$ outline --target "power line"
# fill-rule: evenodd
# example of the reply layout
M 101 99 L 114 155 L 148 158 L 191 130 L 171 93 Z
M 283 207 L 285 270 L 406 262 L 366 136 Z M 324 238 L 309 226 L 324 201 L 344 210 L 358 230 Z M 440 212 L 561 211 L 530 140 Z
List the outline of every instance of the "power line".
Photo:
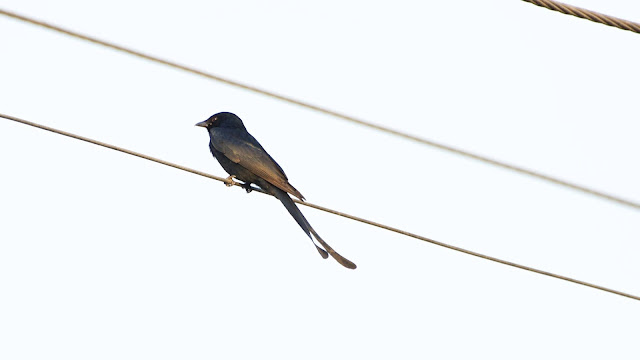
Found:
M 493 257 L 455 246 L 441 242 L 376 222 L 310 203 L 301 201 L 294 199 L 296 203 L 333 214 L 410 237 L 476 257 L 528 271 L 585 286 L 626 297 L 640 301 L 640 297 L 594 284 L 571 278 Z M 216 176 L 183 166 L 109 144 L 29 121 L 8 115 L 0 114 L 0 117 L 34 127 L 111 149 L 158 163 L 178 169 L 233 185 L 240 186 L 239 184 L 228 178 L 224 178 Z M 264 193 L 261 189 L 253 187 L 253 189 L 259 192 Z
M 554 1 L 550 0 L 522 0 L 545 8 L 592 21 L 610 26 L 637 33 L 640 33 L 640 24 L 630 21 L 618 18 L 582 8 Z
M 213 80 L 273 98 L 311 110 L 326 114 L 344 120 L 432 147 L 483 162 L 487 164 L 509 170 L 568 188 L 625 206 L 640 210 L 640 203 L 625 199 L 547 175 L 476 154 L 457 148 L 379 125 L 360 119 L 276 93 L 238 82 L 163 59 L 85 35 L 8 11 L 0 9 L 0 14 L 32 24 L 40 26 L 66 35 L 87 41 L 151 61 L 194 74 Z

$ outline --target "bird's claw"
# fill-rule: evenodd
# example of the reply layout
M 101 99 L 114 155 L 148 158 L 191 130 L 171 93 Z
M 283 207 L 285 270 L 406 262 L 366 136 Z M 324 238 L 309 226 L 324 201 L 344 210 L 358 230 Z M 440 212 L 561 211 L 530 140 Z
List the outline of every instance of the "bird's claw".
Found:
M 237 185 L 243 188 L 248 193 L 249 193 L 254 190 L 251 186 L 251 183 L 243 182 L 245 183 L 238 182 L 234 180 L 236 177 L 235 175 L 231 175 L 224 179 L 225 180 L 224 184 L 228 187 L 230 187 L 234 185 Z
M 234 182 L 235 175 L 231 175 L 226 178 L 224 184 L 226 185 L 224 186 L 230 187 L 236 184 L 235 180 Z

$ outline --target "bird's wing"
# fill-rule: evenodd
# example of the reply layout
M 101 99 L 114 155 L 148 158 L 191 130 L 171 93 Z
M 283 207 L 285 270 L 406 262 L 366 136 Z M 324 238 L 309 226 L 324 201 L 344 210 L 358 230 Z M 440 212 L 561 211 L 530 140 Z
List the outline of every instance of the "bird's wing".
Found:
M 253 137 L 245 131 L 239 132 L 235 129 L 215 128 L 211 129 L 212 143 L 215 149 L 221 152 L 233 162 L 238 164 L 282 190 L 291 194 L 301 199 L 304 199 L 300 192 L 288 183 L 288 179 L 283 170 L 275 161 Z

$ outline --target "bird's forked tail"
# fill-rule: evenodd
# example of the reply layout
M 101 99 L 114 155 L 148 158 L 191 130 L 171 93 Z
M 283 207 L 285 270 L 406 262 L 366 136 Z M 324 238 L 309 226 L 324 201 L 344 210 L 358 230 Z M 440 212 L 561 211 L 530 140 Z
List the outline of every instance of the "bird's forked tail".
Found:
M 355 269 L 357 265 L 345 258 L 338 253 L 322 239 L 312 227 L 287 193 L 268 183 L 266 184 L 258 184 L 262 189 L 273 195 L 280 200 L 291 215 L 313 242 L 313 239 L 311 233 L 324 249 L 320 248 L 314 241 L 316 248 L 322 257 L 326 259 L 327 257 L 327 253 L 332 256 L 335 260 L 343 266 L 350 269 Z

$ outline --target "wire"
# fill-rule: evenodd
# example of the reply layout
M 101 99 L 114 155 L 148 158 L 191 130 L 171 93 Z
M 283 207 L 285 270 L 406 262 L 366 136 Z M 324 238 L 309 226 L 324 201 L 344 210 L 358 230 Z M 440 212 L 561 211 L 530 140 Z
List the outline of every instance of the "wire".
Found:
M 509 170 L 562 186 L 609 201 L 635 209 L 640 211 L 640 203 L 639 203 L 562 180 L 538 172 L 502 162 L 457 148 L 396 130 L 378 125 L 344 114 L 256 87 L 231 80 L 183 65 L 149 55 L 92 37 L 84 35 L 50 24 L 0 9 L 0 14 L 62 33 L 69 36 L 84 40 L 135 56 L 194 74 L 216 81 L 257 93 L 308 109 L 322 113 L 341 119 L 425 145 L 483 162 L 487 164 Z
M 640 33 L 640 24 L 589 10 L 582 8 L 566 4 L 550 0 L 522 0 L 545 8 L 592 21 L 610 26 L 637 33 Z
M 310 203 L 301 201 L 294 199 L 296 203 L 373 226 L 427 242 L 432 244 L 491 261 L 528 271 L 600 290 L 640 301 L 640 297 L 601 286 L 530 267 L 479 253 L 451 245 L 389 226 L 385 225 L 369 220 Z M 0 117 L 20 123 L 76 139 L 125 153 L 195 174 L 223 182 L 229 185 L 241 186 L 229 178 L 224 178 L 216 176 L 166 161 L 113 145 L 74 134 L 36 123 L 8 115 L 0 113 Z M 253 190 L 264 193 L 261 189 L 252 187 Z

